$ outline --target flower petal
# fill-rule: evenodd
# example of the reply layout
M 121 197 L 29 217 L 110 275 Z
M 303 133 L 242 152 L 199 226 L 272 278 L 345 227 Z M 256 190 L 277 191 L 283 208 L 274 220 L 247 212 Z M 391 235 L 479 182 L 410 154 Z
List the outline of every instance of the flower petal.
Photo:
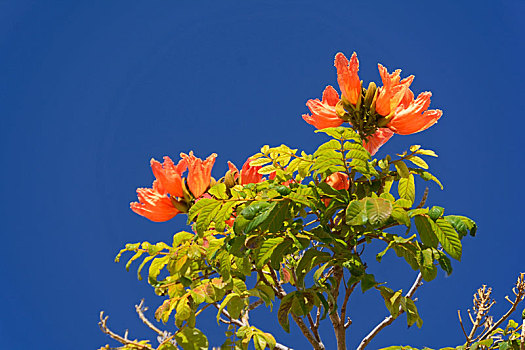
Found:
M 355 105 L 359 98 L 361 91 L 361 82 L 358 75 L 359 66 L 359 62 L 357 58 L 357 54 L 354 52 L 351 57 L 350 62 L 348 60 L 342 52 L 336 54 L 334 64 L 337 70 L 338 79 L 338 83 L 343 96 L 351 103 Z
M 157 222 L 163 222 L 171 219 L 180 212 L 173 206 L 170 198 L 167 195 L 158 193 L 155 188 L 138 188 L 137 191 L 139 202 L 134 202 L 130 203 L 130 208 L 136 213 L 147 218 L 152 221 Z
M 384 144 L 392 137 L 394 133 L 392 130 L 385 128 L 380 128 L 371 136 L 367 140 L 363 141 L 363 145 L 372 156 L 377 152 L 380 147 Z
M 190 190 L 196 198 L 198 198 L 205 193 L 208 188 L 210 184 L 211 176 L 211 171 L 215 161 L 217 154 L 213 153 L 204 161 L 193 155 L 193 151 L 190 151 L 189 155 L 183 154 L 182 152 L 180 156 L 186 161 L 188 168 L 188 172 L 187 183 Z

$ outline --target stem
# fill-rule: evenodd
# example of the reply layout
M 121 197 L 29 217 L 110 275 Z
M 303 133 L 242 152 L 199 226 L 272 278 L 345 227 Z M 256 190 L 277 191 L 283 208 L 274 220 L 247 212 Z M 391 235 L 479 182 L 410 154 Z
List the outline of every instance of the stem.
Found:
M 365 348 L 378 333 L 387 326 L 391 324 L 395 320 L 393 316 L 390 315 L 377 325 L 361 342 L 357 349 L 357 350 L 361 350 Z M 418 287 L 422 285 L 422 277 L 421 273 L 419 273 L 411 288 L 405 297 L 411 298 L 414 294 Z M 400 307 L 399 311 L 398 316 L 404 312 Z

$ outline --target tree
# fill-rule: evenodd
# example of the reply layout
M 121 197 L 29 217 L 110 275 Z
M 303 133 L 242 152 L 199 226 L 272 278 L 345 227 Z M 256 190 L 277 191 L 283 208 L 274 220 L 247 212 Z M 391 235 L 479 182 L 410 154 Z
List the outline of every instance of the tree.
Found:
M 217 181 L 210 176 L 217 155 L 213 154 L 203 161 L 192 154 L 181 153 L 181 160 L 176 164 L 167 156 L 162 163 L 152 159 L 151 165 L 155 180 L 151 188 L 138 188 L 139 201 L 131 204 L 131 210 L 153 221 L 167 221 L 180 214 L 187 215 L 189 230 L 176 233 L 171 242 L 127 244 L 116 257 L 117 262 L 125 252 L 134 252 L 126 266 L 139 259 L 138 278 L 142 280 L 141 271 L 149 263 L 148 282 L 165 300 L 155 312 L 156 319 L 165 323 L 174 317 L 176 329 L 169 332 L 161 330 L 145 317 L 143 303 L 136 306 L 138 315 L 158 336 L 158 347 L 146 340 L 130 340 L 109 330 L 106 317 L 101 313 L 101 329 L 123 345 L 122 349 L 207 349 L 209 345 L 205 334 L 197 326 L 200 313 L 210 306 L 217 308 L 217 322 L 227 324 L 226 339 L 221 348 L 246 349 L 250 343 L 257 349 L 289 349 L 271 335 L 256 327 L 249 318 L 249 312 L 258 307 L 278 307 L 277 320 L 287 333 L 292 319 L 315 350 L 326 349 L 318 330 L 321 321 L 332 322 L 338 350 L 346 349 L 346 330 L 352 323 L 347 314 L 347 302 L 358 287 L 363 293 L 376 288 L 390 314 L 363 339 L 358 349 L 364 349 L 377 334 L 402 314 L 406 314 L 407 325 L 423 325 L 413 296 L 423 281 L 432 282 L 439 269 L 452 274 L 451 259 L 461 261 L 462 239 L 468 235 L 475 236 L 477 226 L 473 220 L 461 215 L 446 215 L 443 207 L 426 205 L 428 186 L 420 200 L 416 201 L 415 178 L 432 181 L 442 188 L 440 181 L 428 171 L 429 166 L 423 157 L 438 157 L 434 152 L 415 145 L 395 157 L 373 158 L 378 149 L 395 134 L 406 135 L 422 131 L 436 123 L 442 114 L 441 110 L 429 110 L 431 92 L 423 92 L 415 98 L 410 88 L 414 76 L 401 79 L 400 69 L 390 74 L 384 66 L 378 65 L 383 84 L 379 89 L 373 81 L 364 89 L 358 75 L 359 64 L 355 52 L 349 60 L 340 52 L 335 59 L 341 96 L 331 85 L 324 90 L 322 100 L 314 99 L 307 101 L 311 114 L 302 117 L 328 139 L 312 154 L 282 145 L 276 147 L 264 146 L 247 160 L 240 170 L 230 162 L 228 172 Z M 508 349 L 525 344 L 517 323 L 510 324 L 505 331 L 497 328 L 510 314 L 493 324 L 486 315 L 491 306 L 490 288 L 478 291 L 474 309 L 473 327 L 461 349 L 492 348 L 507 341 L 496 337 L 502 334 L 508 338 Z M 402 258 L 417 275 L 411 288 L 406 293 L 388 288 L 388 281 L 377 281 L 362 254 L 374 241 L 380 241 L 384 248 L 375 255 L 378 262 L 389 250 Z M 512 312 L 525 294 L 522 274 L 516 286 Z M 388 349 L 413 349 L 400 346 Z

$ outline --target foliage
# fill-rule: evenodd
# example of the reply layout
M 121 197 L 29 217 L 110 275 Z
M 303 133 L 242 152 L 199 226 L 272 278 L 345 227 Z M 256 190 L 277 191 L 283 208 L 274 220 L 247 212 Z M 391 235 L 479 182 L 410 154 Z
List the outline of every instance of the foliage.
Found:
M 156 179 L 152 189 L 139 191 L 139 203 L 132 203 L 132 210 L 154 221 L 165 221 L 178 214 L 186 214 L 189 230 L 175 233 L 170 243 L 140 242 L 126 245 L 116 257 L 117 263 L 124 254 L 130 254 L 125 269 L 137 260 L 137 277 L 147 276 L 147 281 L 164 300 L 154 313 L 157 321 L 174 323 L 176 329 L 170 334 L 147 325 L 160 335 L 157 348 L 147 341 L 131 341 L 110 332 L 101 316 L 101 330 L 123 344 L 125 349 L 208 349 L 209 343 L 204 331 L 198 328 L 199 315 L 210 305 L 217 309 L 216 321 L 228 325 L 221 349 L 247 349 L 250 343 L 256 349 L 287 349 L 270 334 L 252 324 L 248 313 L 257 307 L 276 309 L 277 320 L 286 332 L 290 332 L 290 320 L 294 321 L 314 349 L 325 349 L 318 330 L 321 321 L 330 320 L 336 335 L 338 349 L 346 349 L 346 330 L 351 324 L 346 314 L 348 301 L 357 286 L 364 293 L 375 293 L 385 305 L 390 323 L 405 312 L 408 326 L 423 324 L 413 297 L 422 280 L 429 282 L 435 279 L 439 269 L 452 274 L 452 260 L 461 261 L 463 239 L 468 235 L 475 236 L 477 227 L 474 221 L 464 216 L 447 213 L 444 207 L 427 205 L 428 187 L 418 202 L 416 180 L 432 181 L 443 190 L 441 182 L 429 172 L 426 157 L 437 157 L 436 153 L 415 145 L 395 157 L 371 158 L 377 149 L 372 143 L 379 140 L 382 145 L 394 133 L 413 133 L 428 127 L 405 125 L 406 114 L 398 113 L 391 119 L 375 110 L 376 97 L 379 104 L 388 86 L 376 90 L 375 85 L 365 89 L 359 85 L 358 90 L 344 90 L 340 101 L 333 100 L 335 115 L 328 122 L 339 125 L 345 120 L 352 120 L 352 125 L 318 128 L 327 140 L 311 154 L 283 145 L 272 147 L 266 145 L 248 159 L 241 171 L 231 164 L 228 172 L 216 182 L 210 175 L 215 155 L 204 161 L 186 154 L 176 167 L 167 156 L 163 165 L 152 160 Z M 387 281 L 378 281 L 362 252 L 380 247 L 375 256 L 379 263 L 386 254 L 394 254 L 419 276 L 408 293 L 390 288 Z M 490 346 L 489 339 L 467 346 L 460 349 Z M 511 323 L 507 330 L 496 330 L 505 335 L 515 333 L 516 327 Z M 373 330 L 358 347 L 363 349 L 375 335 Z M 442 114 L 431 111 L 431 126 Z M 357 92 L 349 102 L 344 91 Z M 323 116 L 313 114 L 309 122 Z M 387 349 L 413 349 L 409 347 L 391 347 Z M 393 78 L 392 84 L 405 84 Z M 187 179 L 182 175 L 188 167 Z M 407 100 L 407 107 L 416 102 Z M 510 345 L 515 339 L 509 336 Z

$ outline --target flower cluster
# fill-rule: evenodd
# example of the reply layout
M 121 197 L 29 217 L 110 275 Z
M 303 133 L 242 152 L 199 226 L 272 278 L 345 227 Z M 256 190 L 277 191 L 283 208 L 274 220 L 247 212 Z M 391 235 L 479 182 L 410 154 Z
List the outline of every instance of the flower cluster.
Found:
M 187 211 L 187 202 L 199 198 L 206 192 L 210 185 L 211 177 L 211 171 L 217 156 L 216 154 L 212 154 L 205 160 L 195 157 L 192 151 L 188 154 L 180 153 L 181 159 L 177 165 L 168 157 L 164 157 L 164 161 L 162 164 L 155 159 L 151 159 L 151 165 L 152 171 L 156 179 L 153 183 L 152 188 L 138 188 L 137 193 L 139 202 L 134 202 L 130 203 L 131 209 L 136 213 L 156 222 L 161 222 L 169 220 L 179 213 Z M 187 177 L 184 179 L 182 174 L 188 169 Z
M 414 78 L 413 74 L 402 80 L 400 76 L 401 70 L 396 70 L 390 74 L 384 66 L 378 64 L 379 72 L 384 86 L 377 88 L 374 82 L 370 83 L 367 89 L 363 87 L 358 75 L 359 63 L 355 51 L 349 61 L 342 52 L 335 55 L 335 66 L 337 70 L 337 79 L 341 92 L 341 98 L 333 86 L 326 86 L 322 96 L 322 100 L 314 99 L 308 100 L 307 105 L 312 115 L 304 114 L 303 120 L 319 129 L 339 126 L 344 122 L 348 122 L 358 132 L 364 140 L 364 146 L 372 155 L 396 133 L 402 135 L 412 134 L 426 129 L 435 124 L 442 114 L 442 110 L 428 110 L 430 103 L 431 92 L 423 92 L 415 98 L 410 86 Z

